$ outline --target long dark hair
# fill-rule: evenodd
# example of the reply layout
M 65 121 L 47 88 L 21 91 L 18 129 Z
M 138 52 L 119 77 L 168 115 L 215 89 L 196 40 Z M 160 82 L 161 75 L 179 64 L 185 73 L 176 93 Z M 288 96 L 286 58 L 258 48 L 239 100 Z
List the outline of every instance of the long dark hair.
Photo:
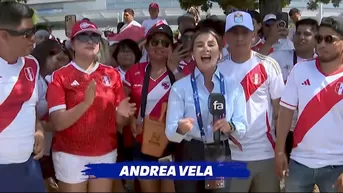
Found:
M 122 40 L 118 43 L 116 48 L 112 56 L 118 63 L 117 57 L 118 59 L 118 53 L 123 49 L 126 47 L 132 50 L 135 56 L 135 63 L 138 63 L 140 60 L 142 56 L 142 53 L 137 43 L 134 41 L 130 39 L 125 39 L 123 40 Z
M 31 55 L 35 57 L 39 63 L 41 72 L 45 72 L 46 69 L 48 64 L 46 64 L 46 62 L 47 58 L 56 54 L 62 51 L 63 51 L 63 49 L 59 43 L 57 41 L 48 39 L 37 45 L 33 50 L 31 54 Z

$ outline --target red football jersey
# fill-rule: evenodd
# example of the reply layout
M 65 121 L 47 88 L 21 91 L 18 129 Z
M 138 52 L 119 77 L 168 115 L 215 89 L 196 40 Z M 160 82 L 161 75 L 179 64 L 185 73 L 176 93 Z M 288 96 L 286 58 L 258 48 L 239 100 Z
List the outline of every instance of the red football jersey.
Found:
M 196 61 L 192 59 L 191 61 L 190 59 L 190 61 L 186 63 L 185 61 L 181 61 L 179 65 L 179 67 L 183 70 L 183 74 L 186 75 L 187 75 L 191 74 L 194 70 L 196 66 Z
M 49 113 L 62 109 L 70 109 L 77 105 L 84 100 L 84 93 L 89 83 L 93 78 L 96 82 L 96 97 L 91 107 L 70 127 L 61 131 L 56 132 L 55 138 L 53 144 L 53 151 L 60 151 L 77 155 L 88 156 L 99 156 L 110 152 L 117 148 L 116 123 L 116 108 L 125 96 L 120 75 L 113 67 L 107 66 L 97 63 L 91 72 L 86 72 L 73 62 L 66 66 L 61 68 L 53 73 L 52 77 L 52 81 L 48 88 L 47 94 L 47 98 L 49 109 Z
M 150 77 L 149 83 L 147 100 L 145 116 L 150 116 L 150 118 L 158 120 L 161 115 L 161 108 L 163 103 L 167 103 L 168 101 L 169 92 L 171 87 L 171 83 L 167 71 L 160 76 L 160 77 L 155 80 Z M 148 63 L 139 63 L 141 64 L 136 64 L 131 67 L 127 72 L 125 76 L 124 84 L 132 91 L 130 95 L 132 102 L 136 103 L 137 109 L 135 116 L 140 118 L 140 110 L 142 94 L 143 83 L 146 70 Z M 136 138 L 137 142 L 142 142 L 142 135 L 138 135 Z

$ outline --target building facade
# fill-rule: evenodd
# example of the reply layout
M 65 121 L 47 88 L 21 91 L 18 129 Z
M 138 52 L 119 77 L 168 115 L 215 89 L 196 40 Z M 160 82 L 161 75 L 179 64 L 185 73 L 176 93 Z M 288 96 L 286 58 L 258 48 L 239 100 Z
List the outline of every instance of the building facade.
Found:
M 122 16 L 124 8 L 132 8 L 135 12 L 135 19 L 140 22 L 149 17 L 148 6 L 151 2 L 155 2 L 159 4 L 160 8 L 160 16 L 168 21 L 174 28 L 176 24 L 176 18 L 186 12 L 180 8 L 178 0 L 28 0 L 28 4 L 37 10 L 40 17 L 39 22 L 47 22 L 53 25 L 55 30 L 59 31 L 64 30 L 64 21 L 65 15 L 70 15 L 68 14 L 76 15 L 77 19 L 88 18 L 96 22 L 101 27 L 112 26 L 116 26 L 118 22 L 122 21 Z M 296 7 L 302 11 L 302 16 L 320 19 L 319 11 L 310 11 L 306 9 L 308 0 L 292 0 L 290 5 L 282 10 L 288 12 L 291 8 Z M 326 5 L 323 5 L 323 12 L 322 16 L 338 15 L 343 12 L 343 8 L 335 8 L 330 4 Z M 223 12 L 215 2 L 209 13 L 225 18 Z M 206 15 L 206 13 L 202 13 L 202 17 Z M 57 36 L 63 36 L 59 32 Z

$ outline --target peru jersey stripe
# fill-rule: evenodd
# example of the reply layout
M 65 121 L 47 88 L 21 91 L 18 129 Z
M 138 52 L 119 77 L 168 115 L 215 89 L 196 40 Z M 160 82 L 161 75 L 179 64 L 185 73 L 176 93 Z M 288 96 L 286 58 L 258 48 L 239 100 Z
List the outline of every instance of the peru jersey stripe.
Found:
M 250 98 L 261 85 L 263 85 L 267 78 L 267 74 L 265 68 L 262 64 L 259 64 L 249 71 L 241 82 L 242 85 L 244 90 L 246 101 L 249 101 Z
M 341 86 L 343 81 L 343 77 L 341 77 L 336 80 L 332 82 L 324 88 L 309 101 L 301 113 L 295 128 L 294 133 L 294 140 L 293 147 L 296 147 L 302 140 L 308 131 L 325 115 L 330 111 L 330 109 L 343 99 L 343 95 L 339 94 Z M 325 103 L 322 102 L 325 101 Z
M 275 150 L 275 142 L 271 133 L 272 131 L 268 117 L 268 113 L 266 111 L 266 120 L 267 130 L 266 135 L 274 150 Z
M 0 133 L 7 127 L 11 124 L 21 109 L 24 103 L 30 99 L 33 93 L 35 87 L 36 79 L 37 67 L 36 63 L 32 61 L 32 62 L 25 58 L 25 63 L 19 74 L 18 79 L 9 95 L 1 105 L 0 103 L 0 112 L 7 112 L 5 113 L 0 113 Z

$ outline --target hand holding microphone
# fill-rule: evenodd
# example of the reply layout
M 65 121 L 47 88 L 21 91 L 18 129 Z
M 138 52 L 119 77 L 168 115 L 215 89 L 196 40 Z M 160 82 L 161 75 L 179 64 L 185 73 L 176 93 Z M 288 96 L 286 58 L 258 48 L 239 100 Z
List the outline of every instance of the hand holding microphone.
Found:
M 216 120 L 218 121 L 214 122 L 213 129 L 214 132 L 218 130 L 222 132 L 223 133 L 230 133 L 232 130 L 231 125 L 227 122 L 226 118 L 222 118 L 224 119 Z

